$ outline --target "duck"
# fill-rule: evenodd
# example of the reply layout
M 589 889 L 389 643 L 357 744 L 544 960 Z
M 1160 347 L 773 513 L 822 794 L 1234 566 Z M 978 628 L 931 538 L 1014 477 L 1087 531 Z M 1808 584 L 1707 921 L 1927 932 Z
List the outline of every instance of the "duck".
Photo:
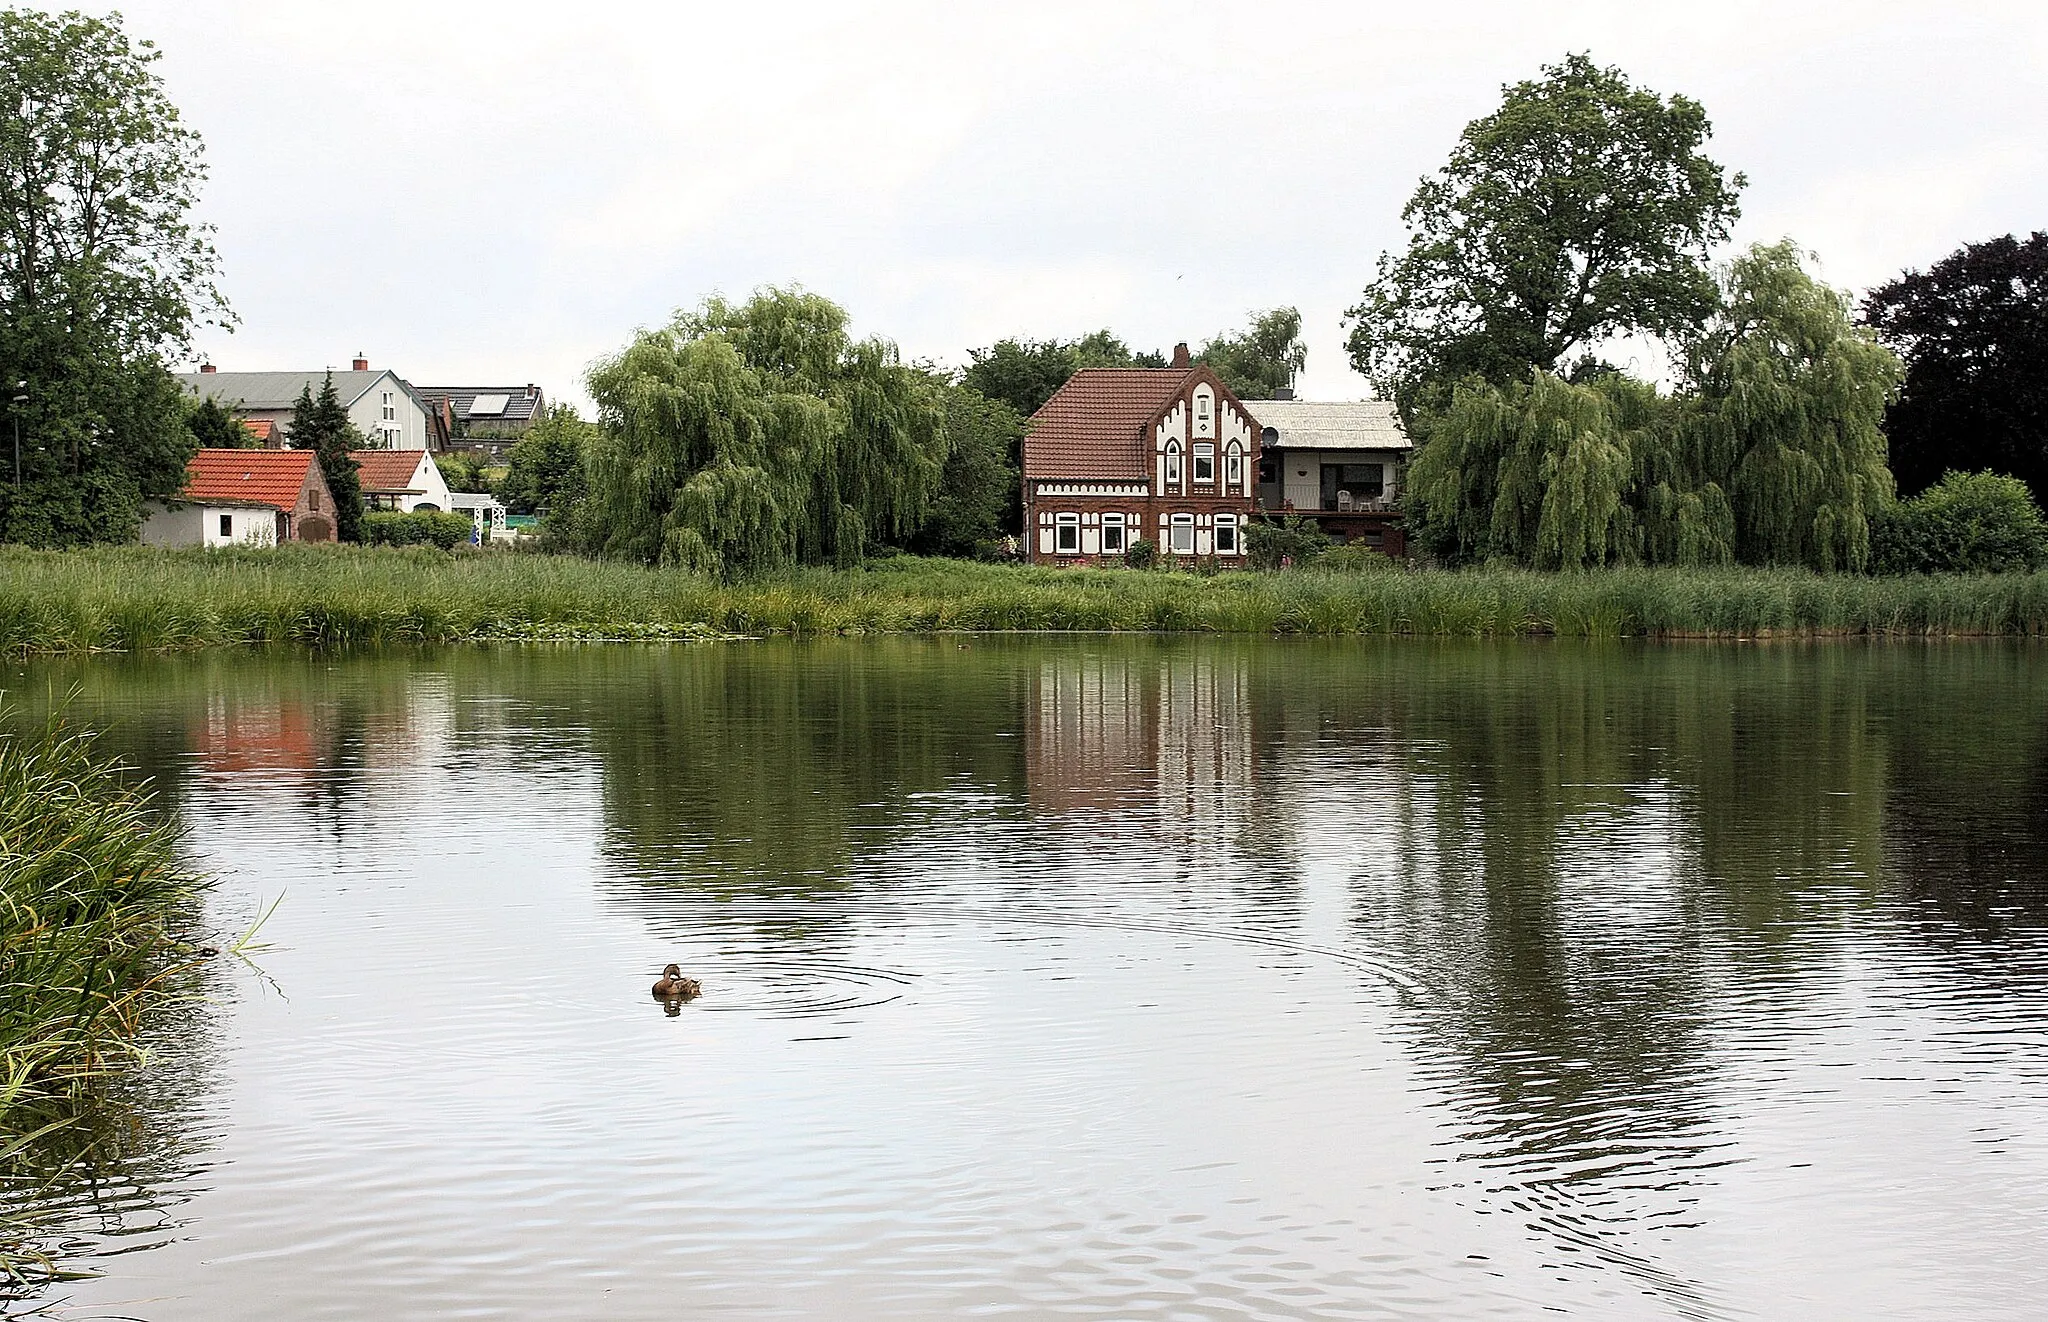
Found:
M 666 966 L 660 979 L 653 985 L 652 994 L 656 999 L 670 1000 L 679 999 L 684 1000 L 693 999 L 702 994 L 701 984 L 697 980 L 683 977 L 677 964 L 671 963 Z

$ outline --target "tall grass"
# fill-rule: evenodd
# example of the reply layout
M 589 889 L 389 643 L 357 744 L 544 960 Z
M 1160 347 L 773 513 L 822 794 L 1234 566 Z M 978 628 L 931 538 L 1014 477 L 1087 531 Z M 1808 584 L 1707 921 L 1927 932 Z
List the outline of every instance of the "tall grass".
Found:
M 1621 569 L 1557 575 L 1518 570 L 1226 573 L 1210 577 L 1120 570 L 1054 570 L 902 558 L 854 571 L 804 570 L 732 584 L 682 572 L 542 555 L 448 555 L 434 550 L 288 547 L 271 550 L 171 551 L 126 547 L 79 552 L 0 551 L 0 649 L 18 654 L 285 644 L 322 647 L 531 638 L 693 638 L 723 634 L 1047 630 L 1343 634 L 1659 636 L 2048 634 L 2048 573 L 1884 578 L 1758 570 Z
M 135 1036 L 146 1011 L 169 995 L 169 981 L 196 953 L 173 929 L 195 909 L 196 883 L 178 864 L 176 824 L 156 808 L 147 789 L 123 780 L 120 768 L 96 758 L 90 736 L 53 724 L 33 734 L 0 734 L 0 1168 L 9 1174 L 40 1133 L 61 1124 L 64 1104 L 135 1052 Z M 25 1246 L 30 1227 L 0 1218 L 0 1275 L 18 1285 L 39 1256 Z

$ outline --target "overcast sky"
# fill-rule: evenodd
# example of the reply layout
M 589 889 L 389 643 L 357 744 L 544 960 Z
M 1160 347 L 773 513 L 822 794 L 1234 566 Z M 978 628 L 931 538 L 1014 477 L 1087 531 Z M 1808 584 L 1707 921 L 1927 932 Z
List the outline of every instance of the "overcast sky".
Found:
M 1511 0 L 1348 3 L 739 4 L 397 0 L 127 0 L 130 33 L 159 43 L 170 92 L 209 147 L 205 216 L 215 224 L 237 331 L 204 333 L 198 350 L 225 369 L 342 368 L 357 350 L 419 384 L 537 383 L 574 400 L 589 360 L 708 294 L 797 281 L 847 306 L 858 331 L 892 337 L 909 357 L 964 363 L 966 350 L 1006 335 L 1071 337 L 1106 325 L 1144 349 L 1242 327 L 1252 310 L 1293 303 L 1306 317 L 1306 397 L 1351 398 L 1366 392 L 1344 360 L 1341 320 L 1383 251 L 1404 241 L 1398 212 L 1420 176 L 1441 165 L 1463 124 L 1496 106 L 1501 85 L 1581 48 L 1654 89 L 1702 100 L 1716 128 L 1709 154 L 1749 177 L 1739 241 L 1792 237 L 1819 254 L 1826 278 L 1857 291 L 1972 240 L 2048 225 L 2048 7 L 2013 3 L 1515 3 Z

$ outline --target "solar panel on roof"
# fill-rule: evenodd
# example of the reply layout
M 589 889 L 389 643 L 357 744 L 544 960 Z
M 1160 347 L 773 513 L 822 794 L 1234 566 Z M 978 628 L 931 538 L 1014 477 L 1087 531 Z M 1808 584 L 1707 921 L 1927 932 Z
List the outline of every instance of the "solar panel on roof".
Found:
M 503 415 L 511 397 L 507 394 L 485 394 L 474 396 L 468 410 L 468 415 L 473 417 L 481 415 Z

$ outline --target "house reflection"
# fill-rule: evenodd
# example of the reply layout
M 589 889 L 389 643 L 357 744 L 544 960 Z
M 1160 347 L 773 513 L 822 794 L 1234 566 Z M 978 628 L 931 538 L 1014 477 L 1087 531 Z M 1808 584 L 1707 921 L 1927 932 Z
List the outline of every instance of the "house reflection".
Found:
M 1048 658 L 1035 665 L 1026 700 L 1025 755 L 1029 801 L 1034 813 L 1099 815 L 1116 818 L 1115 827 L 1141 829 L 1192 862 L 1234 853 L 1244 842 L 1253 811 L 1255 747 L 1249 666 L 1241 651 L 1214 648 L 1197 651 L 1104 652 Z

